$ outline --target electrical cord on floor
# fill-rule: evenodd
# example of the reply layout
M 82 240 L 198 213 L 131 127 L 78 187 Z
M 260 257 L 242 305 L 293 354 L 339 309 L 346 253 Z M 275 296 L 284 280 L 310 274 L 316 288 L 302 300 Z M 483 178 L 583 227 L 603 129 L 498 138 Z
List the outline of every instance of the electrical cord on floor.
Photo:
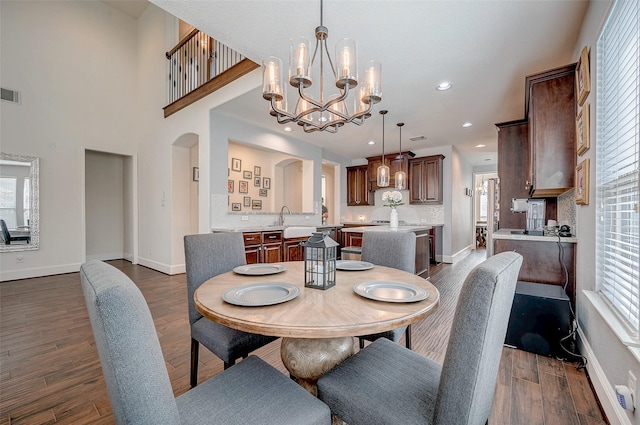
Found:
M 569 355 L 580 360 L 577 362 L 576 369 L 579 370 L 586 367 L 587 363 L 587 358 L 579 354 L 571 351 L 562 344 L 568 340 L 575 339 L 577 329 L 576 318 L 570 299 L 568 303 L 570 311 L 570 325 L 571 329 L 569 334 L 561 339 L 559 342 L 560 347 Z M 561 237 L 558 235 L 559 256 L 559 260 L 565 276 L 565 283 L 563 288 L 565 293 L 569 282 L 568 271 L 563 259 L 564 255 L 564 249 L 561 242 Z

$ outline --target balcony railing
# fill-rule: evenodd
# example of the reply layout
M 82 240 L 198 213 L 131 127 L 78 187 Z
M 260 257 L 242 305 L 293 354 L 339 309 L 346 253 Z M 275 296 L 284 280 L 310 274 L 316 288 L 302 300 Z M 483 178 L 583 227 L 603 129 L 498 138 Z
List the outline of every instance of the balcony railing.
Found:
M 167 105 L 164 109 L 165 118 L 237 79 L 260 66 L 259 65 L 204 33 L 198 30 L 194 29 L 166 54 L 168 60 L 167 75 Z

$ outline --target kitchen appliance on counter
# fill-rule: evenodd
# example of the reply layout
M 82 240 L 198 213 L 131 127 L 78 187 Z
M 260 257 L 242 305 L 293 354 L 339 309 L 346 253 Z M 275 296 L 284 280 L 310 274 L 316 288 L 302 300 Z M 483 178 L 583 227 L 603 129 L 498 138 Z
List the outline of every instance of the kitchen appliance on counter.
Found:
M 544 232 L 546 208 L 546 201 L 543 199 L 528 199 L 527 203 L 526 230 L 526 234 L 537 236 L 543 236 Z

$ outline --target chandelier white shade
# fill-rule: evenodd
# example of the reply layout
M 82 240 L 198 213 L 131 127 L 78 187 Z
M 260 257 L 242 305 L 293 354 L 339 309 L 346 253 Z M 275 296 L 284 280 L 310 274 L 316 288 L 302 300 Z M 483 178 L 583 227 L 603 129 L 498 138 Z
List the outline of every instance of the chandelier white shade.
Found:
M 403 166 L 404 161 L 400 161 L 400 169 L 396 172 L 394 177 L 396 190 L 403 190 L 407 188 L 407 173 L 404 171 Z M 400 154 L 395 158 L 403 160 L 404 156 L 402 150 L 402 126 L 404 126 L 404 123 L 396 123 L 400 131 Z
M 384 129 L 385 131 L 384 118 L 388 110 L 381 110 L 379 113 L 383 116 L 382 135 L 382 160 L 381 164 L 377 169 L 377 187 L 388 187 L 390 184 L 390 174 L 389 167 L 385 164 L 384 143 Z
M 270 102 L 270 113 L 282 124 L 294 122 L 303 127 L 305 132 L 326 131 L 334 133 L 346 123 L 363 124 L 365 119 L 370 117 L 373 104 L 378 103 L 382 98 L 381 82 L 382 74 L 381 64 L 376 61 L 369 61 L 364 68 L 362 79 L 358 80 L 358 69 L 356 45 L 355 40 L 347 38 L 338 41 L 335 48 L 335 66 L 327 47 L 328 29 L 322 25 L 323 6 L 321 0 L 320 25 L 315 30 L 316 44 L 312 52 L 308 39 L 301 37 L 291 40 L 289 57 L 288 84 L 296 90 L 295 102 L 291 102 L 292 109 L 288 108 L 286 85 L 283 76 L 283 63 L 278 57 L 270 56 L 263 59 L 263 98 Z M 325 67 L 330 68 L 332 75 L 325 83 Z M 333 83 L 337 90 L 325 92 L 325 87 Z M 315 64 L 319 64 L 319 71 L 314 71 Z M 315 84 L 312 74 L 316 75 Z

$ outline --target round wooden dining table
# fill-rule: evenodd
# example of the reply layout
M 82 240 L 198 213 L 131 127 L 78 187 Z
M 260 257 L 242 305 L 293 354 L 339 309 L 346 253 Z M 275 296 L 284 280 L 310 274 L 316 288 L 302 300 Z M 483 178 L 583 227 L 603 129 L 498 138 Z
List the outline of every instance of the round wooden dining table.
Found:
M 232 271 L 213 277 L 201 285 L 194 294 L 195 305 L 202 315 L 211 320 L 234 329 L 265 335 L 282 337 L 281 354 L 283 364 L 302 386 L 315 394 L 317 378 L 354 353 L 353 337 L 392 330 L 420 321 L 431 314 L 439 305 L 439 291 L 428 280 L 402 270 L 376 265 L 369 269 L 356 271 L 336 270 L 336 285 L 325 290 L 304 287 L 304 261 L 270 264 L 286 269 L 276 274 L 260 275 L 243 275 Z M 223 300 L 223 295 L 229 291 L 234 294 L 240 285 L 275 283 L 294 285 L 299 288 L 299 295 L 292 299 L 278 304 L 249 306 L 232 304 Z M 363 283 L 385 282 L 395 284 L 409 284 L 426 290 L 428 295 L 425 299 L 413 302 L 390 302 L 367 298 L 355 292 L 354 286 Z

